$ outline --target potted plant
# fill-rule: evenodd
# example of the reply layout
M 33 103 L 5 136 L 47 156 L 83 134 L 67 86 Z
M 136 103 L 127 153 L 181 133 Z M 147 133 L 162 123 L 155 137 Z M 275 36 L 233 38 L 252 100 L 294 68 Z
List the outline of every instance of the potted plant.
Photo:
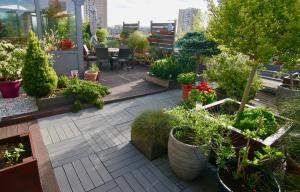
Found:
M 188 99 L 188 95 L 190 91 L 191 91 L 193 87 L 192 84 L 195 82 L 196 78 L 196 74 L 193 72 L 189 72 L 191 73 L 183 73 L 178 75 L 177 80 L 180 84 L 181 82 L 182 88 L 182 100 L 184 100 L 184 101 Z
M 281 191 L 278 183 L 274 176 L 272 175 L 272 171 L 267 171 L 266 167 L 268 162 L 275 160 L 283 156 L 283 153 L 271 148 L 270 146 L 266 146 L 260 150 L 256 150 L 252 155 L 251 152 L 251 140 L 255 138 L 260 136 L 259 133 L 263 131 L 264 127 L 263 125 L 264 117 L 260 116 L 258 119 L 259 126 L 255 130 L 251 130 L 247 129 L 246 134 L 247 141 L 247 145 L 238 150 L 236 158 L 232 159 L 227 163 L 223 165 L 219 164 L 218 174 L 219 184 L 220 191 L 236 192 L 249 191 Z
M 140 115 L 136 118 L 132 125 L 131 134 L 131 142 L 150 160 L 155 159 L 166 153 L 169 133 L 171 129 L 170 120 L 171 119 L 170 115 L 166 114 L 161 111 L 145 111 Z
M 67 38 L 63 39 L 60 41 L 60 48 L 63 50 L 69 50 L 73 48 L 74 48 L 75 45 L 74 44 L 72 40 Z
M 3 98 L 14 98 L 19 96 L 19 91 L 21 84 L 21 72 L 24 62 L 25 50 L 20 48 L 18 48 L 11 44 L 4 41 L 3 40 L 0 44 L 0 89 Z
M 202 106 L 205 105 L 212 103 L 216 101 L 217 97 L 216 93 L 213 88 L 208 85 L 207 82 L 201 82 L 201 83 L 190 91 L 188 97 L 188 101 L 192 103 L 190 104 L 194 107 L 196 103 L 200 103 Z
M 19 135 L 7 138 L 1 139 L 0 142 L 0 173 L 1 187 L 1 191 L 18 192 L 23 191 L 38 192 L 42 192 L 38 167 L 35 150 L 30 132 L 29 134 Z
M 85 71 L 84 75 L 84 79 L 86 80 L 93 81 L 97 81 L 97 80 L 99 77 L 99 73 L 100 71 L 98 66 L 94 63 L 93 65 L 92 63 L 87 71 Z
M 234 152 L 232 147 L 227 143 L 231 141 L 226 137 L 225 126 L 221 124 L 219 120 L 212 118 L 208 112 L 204 110 L 194 111 L 184 109 L 181 105 L 175 108 L 167 110 L 166 113 L 171 115 L 174 119 L 171 123 L 174 127 L 170 133 L 168 145 L 168 156 L 170 165 L 176 176 L 185 181 L 194 180 L 201 172 L 205 166 L 208 160 L 208 155 L 212 149 L 219 157 L 225 158 L 224 156 L 230 158 Z M 223 154 L 219 153 L 222 150 L 219 150 L 220 146 L 224 149 Z M 218 162 L 222 158 L 218 158 Z

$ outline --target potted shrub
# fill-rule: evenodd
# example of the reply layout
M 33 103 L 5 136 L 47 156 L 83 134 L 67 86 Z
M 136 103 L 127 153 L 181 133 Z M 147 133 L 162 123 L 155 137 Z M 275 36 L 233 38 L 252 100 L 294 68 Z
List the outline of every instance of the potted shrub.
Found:
M 60 44 L 59 44 L 61 49 L 64 50 L 69 50 L 73 48 L 74 48 L 75 45 L 74 44 L 72 40 L 70 39 L 64 38 L 66 39 L 62 39 L 60 42 Z
M 219 157 L 226 158 L 224 157 L 230 158 L 234 152 L 232 147 L 227 143 L 231 141 L 226 137 L 225 126 L 221 124 L 219 120 L 212 118 L 207 111 L 203 110 L 195 111 L 187 110 L 180 106 L 169 110 L 165 112 L 173 116 L 173 120 L 171 123 L 174 127 L 170 133 L 168 145 L 168 154 L 170 165 L 176 176 L 183 180 L 189 181 L 190 180 L 194 180 L 201 172 L 207 163 L 210 150 L 213 150 Z M 224 150 L 222 155 L 220 152 L 220 147 Z M 220 158 L 216 160 L 221 163 Z
M 161 111 L 145 111 L 140 115 L 136 118 L 132 125 L 131 134 L 131 142 L 150 160 L 155 159 L 166 153 L 169 133 L 171 129 L 170 120 L 171 119 L 170 115 L 166 114 Z
M 16 48 L 15 46 L 10 43 L 4 41 L 0 43 L 0 89 L 3 98 L 14 98 L 19 96 L 19 91 L 21 84 L 21 71 L 23 66 L 25 53 L 25 50 L 20 48 Z
M 91 65 L 87 71 L 85 71 L 84 75 L 84 79 L 86 80 L 93 81 L 97 81 L 98 77 L 100 71 L 98 66 L 95 64 L 91 64 Z
M 0 173 L 1 187 L 1 191 L 18 192 L 23 191 L 38 192 L 42 192 L 36 156 L 35 150 L 30 132 L 29 134 L 19 135 L 3 139 L 0 140 Z
M 196 78 L 196 74 L 193 72 L 189 72 L 191 73 L 183 73 L 178 75 L 177 80 L 180 84 L 181 82 L 182 88 L 182 100 L 184 100 L 184 101 L 188 99 L 188 95 L 191 90 L 192 90 L 193 86 L 192 84 L 195 82 Z
M 200 85 L 196 86 L 196 88 L 193 88 L 189 93 L 188 97 L 188 101 L 192 103 L 190 104 L 194 107 L 196 103 L 200 103 L 202 106 L 205 105 L 212 103 L 216 101 L 217 97 L 216 93 L 213 88 L 208 85 L 207 82 L 201 82 Z
M 272 170 L 267 171 L 267 163 L 271 163 L 269 162 L 275 160 L 283 156 L 283 153 L 271 148 L 269 145 L 259 150 L 254 151 L 254 155 L 251 154 L 251 140 L 255 138 L 260 136 L 259 133 L 263 131 L 264 127 L 262 122 L 265 121 L 263 116 L 259 116 L 258 123 L 263 126 L 258 126 L 255 130 L 251 130 L 247 129 L 246 133 L 247 143 L 243 148 L 238 149 L 237 156 L 229 161 L 224 165 L 219 164 L 218 174 L 219 184 L 220 191 L 236 192 L 251 191 L 281 191 L 280 186 L 275 178 L 272 174 Z

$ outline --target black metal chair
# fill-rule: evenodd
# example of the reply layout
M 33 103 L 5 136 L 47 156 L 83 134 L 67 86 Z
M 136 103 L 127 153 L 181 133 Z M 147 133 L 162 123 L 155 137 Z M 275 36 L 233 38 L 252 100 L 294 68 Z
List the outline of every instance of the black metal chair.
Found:
M 121 64 L 121 69 L 123 69 L 124 64 L 126 64 L 126 68 L 127 70 L 132 69 L 133 69 L 133 65 L 131 64 L 130 63 L 130 59 L 132 54 L 130 49 L 125 48 L 124 50 L 124 48 L 120 48 L 119 50 L 118 59 L 117 57 L 117 62 Z
M 112 67 L 112 65 L 110 61 L 110 57 L 109 55 L 108 48 L 102 47 L 96 47 L 96 52 L 97 62 L 99 65 L 101 69 L 103 65 L 103 63 L 111 64 L 110 65 L 111 69 Z

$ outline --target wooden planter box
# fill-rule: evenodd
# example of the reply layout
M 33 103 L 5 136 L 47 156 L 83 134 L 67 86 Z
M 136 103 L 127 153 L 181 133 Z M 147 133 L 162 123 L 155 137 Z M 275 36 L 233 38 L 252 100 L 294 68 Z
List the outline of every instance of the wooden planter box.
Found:
M 290 76 L 287 76 L 283 78 L 283 84 L 290 85 L 291 83 L 291 81 Z M 294 86 L 295 87 L 300 87 L 300 80 L 296 79 L 293 80 Z
M 282 120 L 285 122 L 283 127 L 279 128 L 276 133 L 268 137 L 263 140 L 256 138 L 258 139 L 252 139 L 251 143 L 252 149 L 253 151 L 265 146 L 271 146 L 275 144 L 283 136 L 288 132 L 291 127 L 291 120 L 288 119 L 277 115 L 274 117 L 278 120 Z M 231 136 L 230 136 L 234 146 L 238 148 L 239 148 L 246 145 L 247 141 L 247 140 L 242 131 L 232 126 L 227 127 L 231 132 Z M 235 101 L 231 99 L 227 98 L 205 106 L 203 108 L 211 112 L 215 112 L 220 110 L 221 105 L 225 103 L 227 101 L 233 101 L 237 103 L 238 104 L 240 104 L 240 102 Z M 246 107 L 251 108 L 255 108 L 254 106 L 246 105 Z
M 147 76 L 146 74 L 145 80 L 152 83 L 168 89 L 175 89 L 180 88 L 180 84 L 176 81 L 172 80 L 167 80 L 163 79 L 153 76 L 152 76 L 148 74 Z
M 69 106 L 73 105 L 74 101 L 74 98 L 72 97 L 60 96 L 56 96 L 54 97 L 46 98 L 42 98 L 36 99 L 36 103 L 38 107 L 39 111 L 46 110 L 48 110 L 52 108 L 59 108 L 65 106 Z
M 30 147 L 32 152 L 32 156 L 23 159 L 21 163 L 5 168 L 0 170 L 0 191 L 7 192 L 42 192 L 42 189 L 40 179 L 35 151 L 35 149 L 30 132 L 29 134 L 19 135 L 7 138 L 0 140 L 0 143 L 6 143 L 10 141 L 19 140 L 21 140 L 21 138 L 26 138 L 28 139 L 30 143 Z

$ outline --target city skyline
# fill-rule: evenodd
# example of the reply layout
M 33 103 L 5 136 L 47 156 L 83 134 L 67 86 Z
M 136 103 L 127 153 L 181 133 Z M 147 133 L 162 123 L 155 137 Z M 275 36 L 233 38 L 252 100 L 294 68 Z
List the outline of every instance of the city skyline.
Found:
M 207 3 L 203 0 L 142 0 L 108 0 L 108 26 L 112 27 L 123 23 L 123 21 L 127 23 L 140 21 L 141 26 L 145 27 L 150 26 L 150 21 L 159 22 L 165 22 L 171 20 L 177 20 L 178 18 L 179 9 L 193 8 L 197 8 L 203 11 L 207 11 Z

